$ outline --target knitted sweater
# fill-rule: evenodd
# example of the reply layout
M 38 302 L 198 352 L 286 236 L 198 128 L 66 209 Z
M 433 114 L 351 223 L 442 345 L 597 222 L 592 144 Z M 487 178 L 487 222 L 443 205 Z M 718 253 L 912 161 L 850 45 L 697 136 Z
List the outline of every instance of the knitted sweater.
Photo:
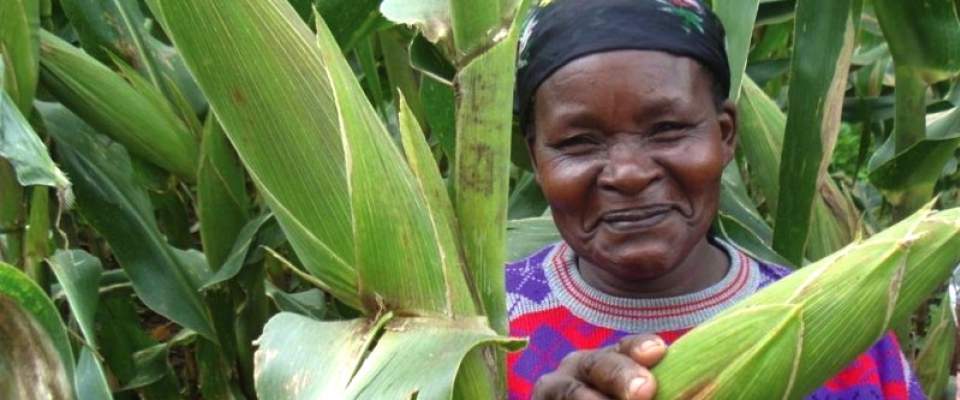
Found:
M 616 343 L 624 335 L 639 333 L 656 333 L 669 344 L 692 328 L 789 273 L 786 268 L 757 261 L 729 244 L 715 239 L 714 243 L 726 251 L 731 262 L 729 270 L 721 281 L 701 291 L 677 297 L 640 299 L 613 297 L 588 286 L 578 272 L 574 252 L 563 242 L 550 245 L 521 260 L 506 265 L 506 279 L 511 336 L 530 338 L 525 350 L 508 355 L 508 387 L 510 400 L 529 399 L 534 384 L 540 376 L 556 369 L 564 356 L 575 350 L 597 348 Z M 924 399 L 922 390 L 913 377 L 894 336 L 890 333 L 822 387 L 806 398 L 811 399 Z

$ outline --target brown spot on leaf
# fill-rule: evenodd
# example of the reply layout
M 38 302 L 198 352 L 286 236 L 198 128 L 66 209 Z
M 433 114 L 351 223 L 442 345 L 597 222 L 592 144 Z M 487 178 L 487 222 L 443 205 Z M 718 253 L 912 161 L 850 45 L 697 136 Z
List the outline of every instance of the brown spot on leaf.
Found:
M 239 88 L 234 88 L 231 92 L 231 97 L 236 104 L 241 105 L 246 104 L 247 100 L 245 93 Z
M 464 155 L 466 167 L 461 172 L 461 182 L 464 188 L 468 188 L 473 191 L 489 196 L 493 194 L 493 188 L 494 184 L 493 180 L 495 172 L 493 169 L 495 164 L 494 159 L 495 156 L 489 146 L 483 143 L 475 143 L 467 146 Z

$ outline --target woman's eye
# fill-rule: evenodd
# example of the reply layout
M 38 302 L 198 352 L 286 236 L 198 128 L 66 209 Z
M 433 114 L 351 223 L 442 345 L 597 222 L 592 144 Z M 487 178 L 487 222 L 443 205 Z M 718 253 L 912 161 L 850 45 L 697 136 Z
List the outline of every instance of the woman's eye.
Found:
M 656 140 L 669 141 L 680 139 L 691 126 L 690 124 L 675 122 L 662 122 L 655 124 L 650 135 Z
M 556 147 L 563 150 L 569 150 L 574 151 L 587 149 L 598 144 L 597 141 L 588 136 L 577 136 L 566 139 L 558 143 Z

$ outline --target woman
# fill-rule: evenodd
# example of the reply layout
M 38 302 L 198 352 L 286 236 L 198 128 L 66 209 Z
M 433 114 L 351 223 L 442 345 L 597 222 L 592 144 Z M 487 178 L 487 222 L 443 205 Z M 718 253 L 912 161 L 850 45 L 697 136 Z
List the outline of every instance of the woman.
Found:
M 564 399 L 653 398 L 657 384 L 649 369 L 665 354 L 666 344 L 715 314 L 787 274 L 787 269 L 756 260 L 708 233 L 717 211 L 722 170 L 733 157 L 736 141 L 736 108 L 726 97 L 731 82 L 720 22 L 696 0 L 546 0 L 531 16 L 521 41 L 517 75 L 517 107 L 537 179 L 546 197 L 563 240 L 506 267 L 511 335 L 530 337 L 529 347 L 508 357 L 510 398 Z M 887 336 L 810 398 L 923 398 L 903 361 L 895 338 Z

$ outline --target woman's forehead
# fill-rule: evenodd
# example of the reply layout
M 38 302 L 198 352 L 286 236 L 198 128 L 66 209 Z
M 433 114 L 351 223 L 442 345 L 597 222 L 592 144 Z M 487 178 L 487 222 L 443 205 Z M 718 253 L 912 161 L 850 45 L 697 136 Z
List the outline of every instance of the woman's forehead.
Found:
M 657 51 L 627 50 L 594 54 L 574 61 L 566 65 L 546 80 L 536 93 L 537 118 L 550 116 L 558 118 L 590 111 L 594 107 L 623 107 L 632 106 L 641 107 L 652 113 L 667 108 L 682 106 L 695 101 L 692 97 L 711 97 L 712 77 L 698 62 L 691 59 Z

